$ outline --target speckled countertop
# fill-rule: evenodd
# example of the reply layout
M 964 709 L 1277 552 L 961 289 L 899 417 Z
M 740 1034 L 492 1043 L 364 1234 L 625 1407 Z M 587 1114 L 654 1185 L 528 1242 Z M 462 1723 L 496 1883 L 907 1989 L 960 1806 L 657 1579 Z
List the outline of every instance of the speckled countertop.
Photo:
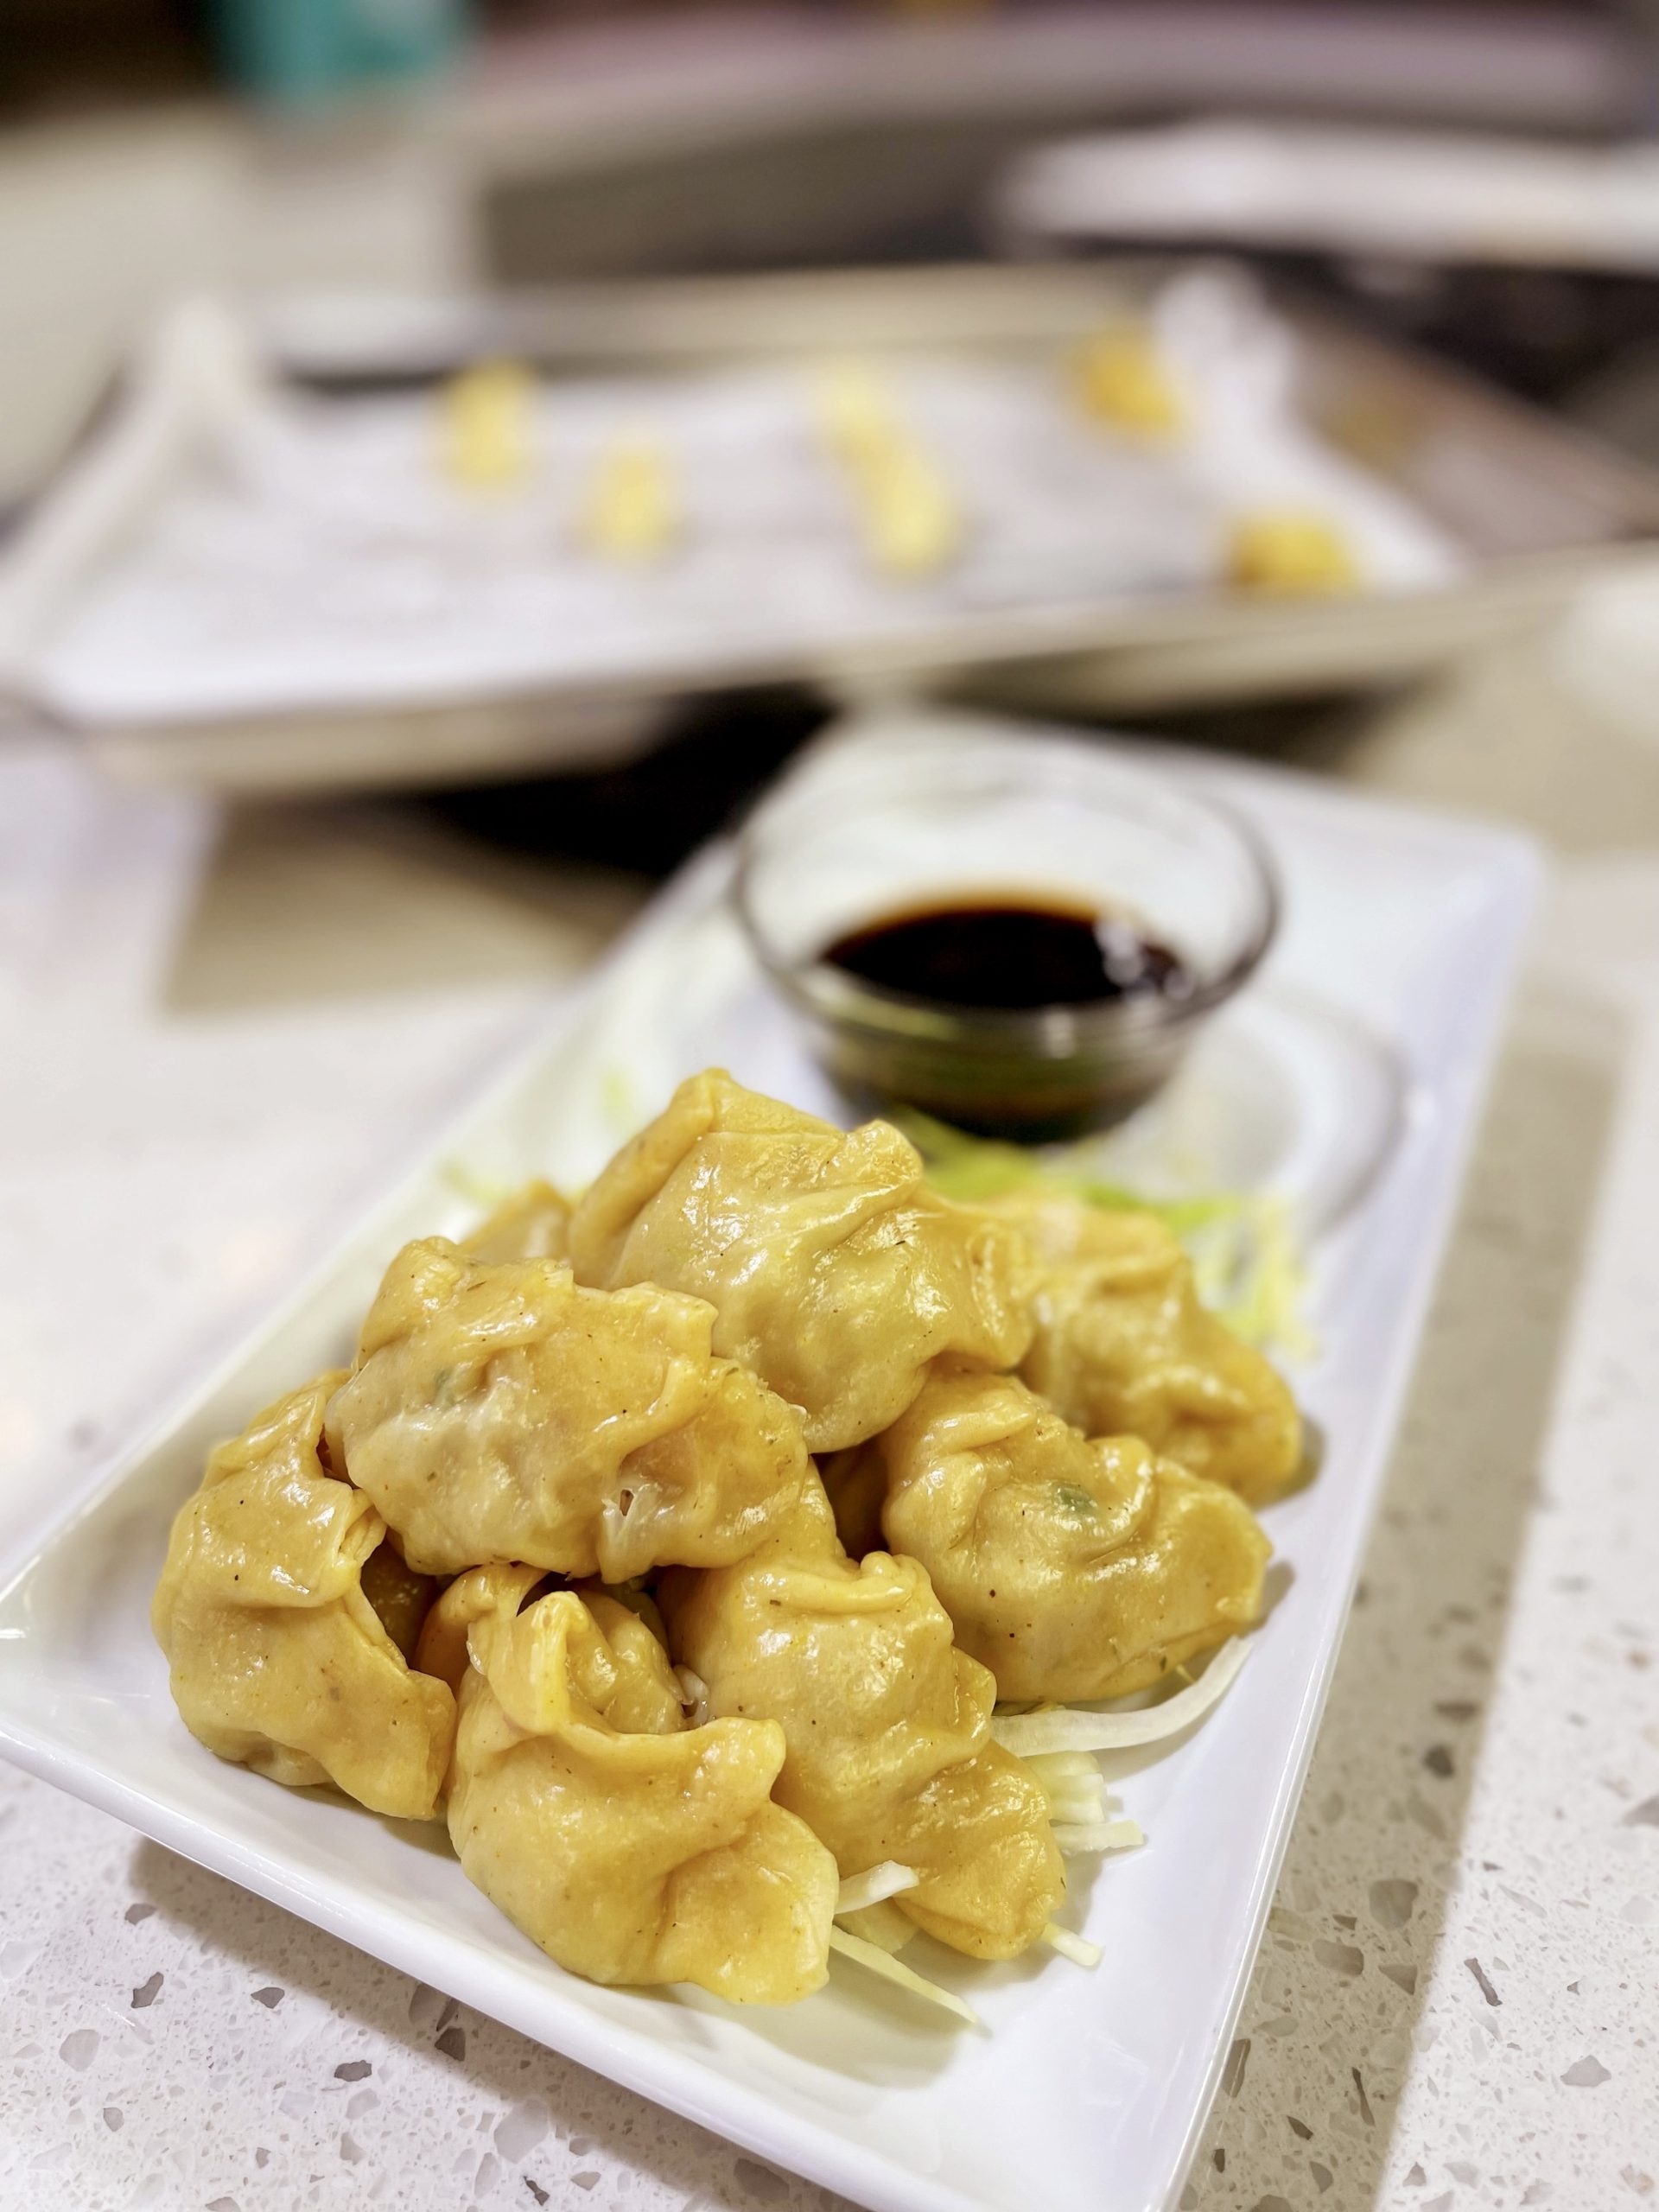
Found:
M 1308 763 L 1379 788 L 1509 815 L 1554 843 L 1559 880 L 1517 1007 L 1270 1927 L 1205 2146 L 1182 2202 L 1196 2212 L 1452 2212 L 1475 2207 L 1609 2212 L 1659 2194 L 1659 741 L 1601 724 L 1559 686 L 1544 645 L 1471 664 L 1404 705 L 1332 723 L 1307 742 Z M 0 1535 L 19 1526 L 101 1448 L 252 1322 L 355 1199 L 512 1041 L 629 911 L 626 887 L 519 872 L 372 817 L 232 817 L 190 801 L 113 791 L 44 749 L 0 755 Z M 0 1775 L 0 2202 L 52 2212 L 145 2206 L 244 2212 L 382 2204 L 415 2212 L 538 2206 L 698 2212 L 837 2204 L 3 1767 Z

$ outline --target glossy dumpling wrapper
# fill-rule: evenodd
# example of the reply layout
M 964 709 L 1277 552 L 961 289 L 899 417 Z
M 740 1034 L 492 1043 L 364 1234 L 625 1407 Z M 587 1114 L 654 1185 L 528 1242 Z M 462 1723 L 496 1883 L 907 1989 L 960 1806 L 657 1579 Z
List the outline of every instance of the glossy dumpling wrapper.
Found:
M 664 1113 L 619 1153 L 581 1201 L 571 1223 L 570 1249 L 577 1280 L 613 1287 L 647 1281 L 706 1299 L 717 1309 L 714 1348 L 741 1362 L 800 1411 L 809 1449 L 827 1452 L 859 1442 L 889 1425 L 917 1394 L 934 1359 L 950 1354 L 995 1369 L 1014 1365 L 1029 1342 L 1024 1240 L 1004 1221 L 944 1201 L 927 1189 L 916 1149 L 891 1125 L 874 1121 L 850 1133 L 745 1088 L 714 1070 L 683 1082 Z
M 1236 1494 L 1154 1454 L 1137 1438 L 1085 1438 L 1016 1377 L 960 1375 L 936 1377 L 897 1424 L 861 1453 L 880 1474 L 884 1494 L 881 1523 L 889 1548 L 920 1560 L 953 1624 L 958 1645 L 992 1669 L 1002 1700 L 1068 1701 L 1125 1694 L 1158 1683 L 1168 1672 L 1247 1629 L 1258 1618 L 1268 1542 L 1250 1510 Z
M 918 1561 L 876 1553 L 855 1564 L 836 1542 L 828 1503 L 820 1492 L 792 1530 L 740 1566 L 672 1580 L 664 1592 L 672 1650 L 704 1685 L 711 1713 L 767 1718 L 781 1724 L 789 1751 L 774 1794 L 827 1843 L 845 1878 L 891 1860 L 914 1869 L 920 1881 L 894 1902 L 914 1923 L 969 1955 L 1001 1959 L 1021 1953 L 1042 1935 L 1065 1889 L 1043 1790 L 1020 1764 L 989 1740 L 995 1686 L 988 1670 L 954 1647 L 951 1625 Z
M 746 1370 L 710 1352 L 713 1313 L 703 1302 L 645 1285 L 613 1294 L 577 1287 L 567 1265 L 550 1258 L 485 1263 L 435 1237 L 409 1244 L 392 1262 L 363 1327 L 357 1369 L 330 1401 L 327 1427 L 332 1451 L 395 1529 L 410 1565 L 435 1574 L 505 1561 L 620 1583 L 663 1563 L 719 1564 L 743 1555 L 793 1502 L 808 1466 L 795 1415 Z
M 411 1643 L 431 1587 L 414 1579 L 385 1545 L 386 1525 L 369 1498 L 333 1473 L 320 1454 L 324 1406 L 342 1376 L 329 1373 L 277 1402 L 210 1457 L 202 1485 L 178 1513 L 152 1606 L 153 1630 L 168 1661 L 173 1696 L 188 1726 L 211 1751 L 292 1787 L 331 1782 L 375 1812 L 408 1819 L 435 1818 L 455 1725 L 454 1700 L 444 1682 L 411 1669 L 366 1592 L 378 1588 L 395 1629 Z
M 417 1573 L 408 1566 L 396 1538 L 389 1531 L 363 1566 L 361 1587 L 378 1618 L 405 1661 L 413 1665 L 423 1627 L 442 1586 L 435 1577 Z
M 1252 1503 L 1265 1503 L 1289 1488 L 1302 1469 L 1303 1440 L 1300 1414 L 1289 1388 L 1270 1363 L 1202 1304 L 1190 1261 L 1174 1234 L 1154 1216 L 1128 1210 L 1096 1209 L 1068 1200 L 1007 1199 L 996 1206 L 1027 1231 L 1035 1249 L 1038 1276 L 1032 1309 L 1033 1335 L 1019 1371 L 1069 1421 L 1091 1436 L 1134 1435 L 1194 1473 L 1224 1484 Z
M 823 1984 L 838 1885 L 835 1863 L 805 1824 L 771 1800 L 785 1747 L 776 1724 L 731 1719 L 689 1727 L 677 1678 L 646 1621 L 599 1591 L 562 1589 L 535 1598 L 535 1568 L 477 1569 L 449 1586 L 429 1619 L 422 1656 L 455 1680 L 461 1716 L 447 1796 L 450 1835 L 467 1875 L 540 1948 L 565 1968 L 602 1984 L 694 1983 L 731 2001 L 783 2005 L 807 1996 Z

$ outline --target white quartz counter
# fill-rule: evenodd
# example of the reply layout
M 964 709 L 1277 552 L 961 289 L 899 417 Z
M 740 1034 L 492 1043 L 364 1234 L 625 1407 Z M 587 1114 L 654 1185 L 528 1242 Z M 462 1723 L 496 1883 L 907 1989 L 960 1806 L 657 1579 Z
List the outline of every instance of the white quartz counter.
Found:
M 1473 666 L 1409 704 L 1332 728 L 1316 764 L 1378 787 L 1508 814 L 1552 839 L 1560 869 L 1491 1101 L 1388 1493 L 1271 1923 L 1208 2138 L 1183 2202 L 1203 2212 L 1530 2208 L 1605 2212 L 1659 2195 L 1659 747 L 1597 724 L 1553 687 L 1542 651 Z M 189 800 L 118 792 L 43 746 L 0 754 L 0 1529 L 7 1538 L 266 1305 L 444 1109 L 474 1084 L 630 910 L 631 889 L 499 864 L 372 815 L 233 817 Z M 52 2212 L 145 2206 L 248 2212 L 384 2204 L 404 2212 L 593 2206 L 594 2212 L 728 2212 L 837 2204 L 3 1767 L 0 1771 L 0 2202 Z

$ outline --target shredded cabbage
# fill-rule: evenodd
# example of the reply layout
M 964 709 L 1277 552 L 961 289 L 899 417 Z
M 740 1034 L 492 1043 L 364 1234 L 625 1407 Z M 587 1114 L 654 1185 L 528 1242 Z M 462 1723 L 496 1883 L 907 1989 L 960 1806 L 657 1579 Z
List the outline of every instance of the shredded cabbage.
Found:
M 867 1941 L 887 1955 L 897 1955 L 918 1932 L 916 1925 L 896 1904 L 884 1900 L 859 1910 L 837 1915 L 840 1925 L 849 1933 Z
M 1217 1702 L 1244 1663 L 1249 1648 L 1245 1639 L 1234 1637 L 1218 1649 L 1203 1675 L 1186 1688 L 1157 1704 L 1138 1709 L 1106 1711 L 1078 1706 L 1041 1708 L 1024 1714 L 993 1719 L 993 1736 L 1004 1748 L 1023 1758 L 1059 1751 L 1101 1751 L 1139 1747 L 1165 1739 L 1185 1730 Z
M 600 1082 L 601 1109 L 607 1122 L 624 1139 L 634 1134 L 644 1121 L 632 1075 L 624 1065 L 615 1064 L 605 1071 Z
M 1052 1826 L 1078 1826 L 1104 1819 L 1107 1810 L 1103 1795 L 1086 1796 L 1080 1795 L 1060 1801 L 1051 1801 L 1048 1808 L 1048 1817 Z
M 1170 1199 L 1148 1198 L 1093 1173 L 1088 1149 L 1081 1146 L 1033 1150 L 971 1135 L 910 1109 L 893 1116 L 924 1156 L 929 1181 L 942 1195 L 969 1204 L 1019 1191 L 1067 1198 L 1107 1211 L 1129 1210 L 1155 1214 L 1182 1240 L 1192 1259 L 1199 1294 L 1242 1337 L 1256 1344 L 1272 1344 L 1290 1357 L 1312 1358 L 1317 1348 L 1306 1320 L 1306 1273 L 1285 1202 L 1271 1193 L 1224 1192 Z
M 1113 1821 L 1097 1820 L 1074 1823 L 1055 1821 L 1052 1830 L 1057 1846 L 1064 1855 L 1071 1856 L 1094 1854 L 1138 1847 L 1147 1840 L 1138 1823 L 1128 1818 Z
M 974 2027 L 982 2025 L 979 2017 L 958 1995 L 925 1979 L 883 1950 L 835 1925 L 830 1928 L 830 1948 Z
M 1107 1811 L 1104 1778 L 1094 1758 L 1085 1754 L 1070 1754 L 1084 1770 L 1081 1774 L 1065 1773 L 1054 1778 L 1041 1770 L 1046 1763 L 1039 1760 L 1024 1762 L 1043 1789 L 1050 1824 L 1077 1826 L 1103 1821 Z
M 1073 1835 L 1099 1827 L 1106 1821 L 1107 1801 L 1103 1775 L 1095 1756 L 1079 1751 L 1040 1754 L 1021 1761 L 1044 1791 L 1050 1821 L 1063 1851 L 1067 1847 L 1060 1837 L 1063 1830 Z
M 459 1159 L 447 1159 L 439 1164 L 438 1173 L 442 1179 L 482 1213 L 488 1214 L 500 1205 L 510 1194 L 510 1186 L 496 1179 L 484 1176 Z
M 836 1916 L 858 1912 L 916 1886 L 919 1878 L 914 1869 L 889 1860 L 880 1864 L 861 1874 L 842 1881 L 838 1895 Z
M 1051 1796 L 1077 1784 L 1091 1789 L 1102 1786 L 1103 1777 L 1094 1758 L 1086 1752 L 1063 1751 L 1033 1755 L 1023 1762 L 1045 1789 Z
M 1103 1955 L 1101 1947 L 1052 1921 L 1042 1930 L 1042 1939 L 1058 1953 L 1089 1970 L 1097 1967 Z

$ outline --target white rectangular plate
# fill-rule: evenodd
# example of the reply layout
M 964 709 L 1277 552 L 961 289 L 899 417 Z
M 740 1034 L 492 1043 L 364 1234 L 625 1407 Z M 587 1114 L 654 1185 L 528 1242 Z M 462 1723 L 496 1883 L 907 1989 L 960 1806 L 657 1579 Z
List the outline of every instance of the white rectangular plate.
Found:
M 1144 2212 L 1173 2203 L 1224 2054 L 1287 1838 L 1537 873 L 1529 849 L 1503 832 L 1401 810 L 1277 773 L 1181 758 L 1168 765 L 1249 812 L 1277 854 L 1287 890 L 1285 932 L 1257 987 L 1215 1029 L 1167 1103 L 1120 1147 L 1124 1171 L 1259 1181 L 1283 1189 L 1315 1234 L 1313 1316 L 1321 1351 L 1295 1379 L 1326 1448 L 1318 1481 L 1267 1516 L 1287 1574 L 1249 1666 L 1211 1720 L 1173 1748 L 1108 1761 L 1109 1785 L 1150 1836 L 1147 1849 L 1078 1877 L 1065 1916 L 1105 1948 L 1094 1974 L 1052 1955 L 1001 1968 L 973 1967 L 919 1940 L 908 1958 L 971 1995 L 988 2032 L 957 2032 L 846 1966 L 823 1995 L 783 2014 L 740 2013 L 690 1995 L 605 1991 L 561 1974 L 467 1885 L 437 1833 L 400 1827 L 317 1795 L 287 1792 L 207 1755 L 175 1716 L 146 1614 L 172 1511 L 197 1479 L 205 1448 L 281 1389 L 345 1353 L 385 1259 L 407 1234 L 458 1228 L 471 1214 L 452 1167 L 503 1180 L 540 1170 L 579 1181 L 678 1076 L 712 1059 L 805 1104 L 823 1104 L 822 1086 L 751 965 L 723 907 L 728 853 L 709 851 L 655 905 L 562 1028 L 339 1251 L 270 1327 L 7 1569 L 0 1601 L 0 1748 L 41 1775 L 393 1964 L 747 2146 L 882 2212 Z

